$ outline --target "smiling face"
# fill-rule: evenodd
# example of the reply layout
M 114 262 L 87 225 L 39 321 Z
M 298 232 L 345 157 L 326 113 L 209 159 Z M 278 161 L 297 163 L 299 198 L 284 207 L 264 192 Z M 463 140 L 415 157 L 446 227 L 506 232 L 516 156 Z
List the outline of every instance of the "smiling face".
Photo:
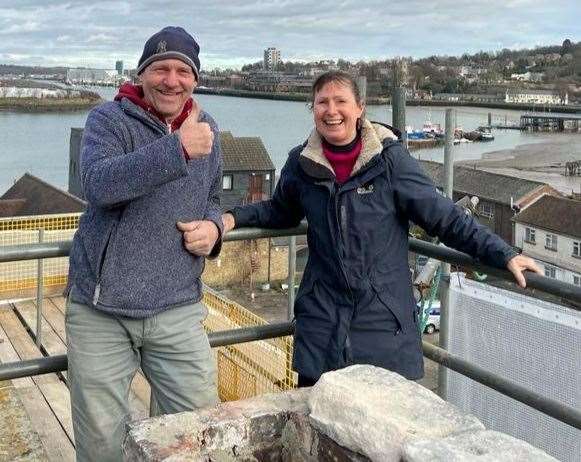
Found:
M 149 104 L 162 116 L 166 119 L 166 123 L 170 123 L 181 113 L 186 101 L 190 98 L 197 83 L 194 72 L 191 67 L 182 61 L 177 59 L 165 59 L 163 60 L 155 61 L 144 70 L 140 77 L 143 89 L 145 101 Z
M 363 104 L 357 101 L 355 96 L 350 86 L 346 83 L 339 81 L 331 81 L 323 86 L 314 94 L 313 109 L 315 125 L 318 132 L 328 143 L 339 146 L 348 144 L 355 139 L 357 127 L 357 121 L 362 115 L 364 108 Z

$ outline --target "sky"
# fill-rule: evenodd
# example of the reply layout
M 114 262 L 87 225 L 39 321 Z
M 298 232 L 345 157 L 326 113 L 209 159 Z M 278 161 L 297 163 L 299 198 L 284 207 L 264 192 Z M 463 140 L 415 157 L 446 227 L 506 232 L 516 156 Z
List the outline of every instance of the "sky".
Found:
M 264 49 L 272 46 L 280 49 L 283 61 L 313 61 L 322 59 L 377 60 L 403 56 L 418 58 L 433 55 L 457 55 L 508 48 L 517 49 L 560 44 L 566 37 L 574 42 L 581 41 L 581 0 L 318 0 L 314 1 L 298 0 L 148 0 L 92 1 L 70 0 L 0 0 L 0 64 L 114 68 L 116 60 L 123 60 L 127 69 L 135 67 L 146 39 L 166 25 L 179 25 L 189 31 L 200 44 L 202 68 L 208 70 L 215 68 L 239 68 L 243 65 L 262 60 Z

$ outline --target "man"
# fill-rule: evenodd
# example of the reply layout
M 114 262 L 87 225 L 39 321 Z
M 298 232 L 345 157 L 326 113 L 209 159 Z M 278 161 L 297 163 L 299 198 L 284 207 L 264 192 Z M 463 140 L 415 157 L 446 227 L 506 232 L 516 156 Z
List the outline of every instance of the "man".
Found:
M 204 267 L 204 256 L 216 256 L 220 252 L 222 228 L 219 203 L 222 164 L 217 125 L 191 97 L 199 79 L 199 45 L 183 28 L 167 26 L 146 42 L 138 67 L 139 85 L 124 84 L 113 102 L 104 103 L 91 112 L 86 122 L 81 151 L 81 179 L 88 208 L 81 218 L 71 249 L 66 324 L 72 413 L 78 461 L 116 461 L 122 459 L 121 446 L 130 412 L 128 402 L 131 381 L 140 366 L 149 382 L 158 413 L 173 413 L 216 404 L 215 362 L 202 323 L 208 312 L 200 302 L 202 296 L 200 276 Z

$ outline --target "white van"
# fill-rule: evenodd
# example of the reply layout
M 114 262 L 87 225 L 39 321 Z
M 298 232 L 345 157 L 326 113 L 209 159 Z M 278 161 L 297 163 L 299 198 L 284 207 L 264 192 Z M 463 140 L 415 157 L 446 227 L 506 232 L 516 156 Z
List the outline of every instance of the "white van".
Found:
M 425 327 L 424 332 L 428 334 L 431 334 L 440 329 L 440 302 L 436 300 L 432 302 L 432 305 L 429 312 L 428 320 Z

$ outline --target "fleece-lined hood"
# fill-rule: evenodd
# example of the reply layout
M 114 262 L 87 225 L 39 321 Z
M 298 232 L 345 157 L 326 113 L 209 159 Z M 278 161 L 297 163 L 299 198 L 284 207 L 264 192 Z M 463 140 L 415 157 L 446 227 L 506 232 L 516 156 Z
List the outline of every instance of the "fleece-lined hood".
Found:
M 350 175 L 353 176 L 359 171 L 376 156 L 380 154 L 386 141 L 395 141 L 399 139 L 400 132 L 396 129 L 387 125 L 363 119 L 361 130 L 362 149 Z M 300 164 L 314 176 L 323 178 L 334 177 L 333 169 L 330 163 L 323 153 L 323 139 L 316 129 L 313 129 L 300 155 L 299 160 Z

